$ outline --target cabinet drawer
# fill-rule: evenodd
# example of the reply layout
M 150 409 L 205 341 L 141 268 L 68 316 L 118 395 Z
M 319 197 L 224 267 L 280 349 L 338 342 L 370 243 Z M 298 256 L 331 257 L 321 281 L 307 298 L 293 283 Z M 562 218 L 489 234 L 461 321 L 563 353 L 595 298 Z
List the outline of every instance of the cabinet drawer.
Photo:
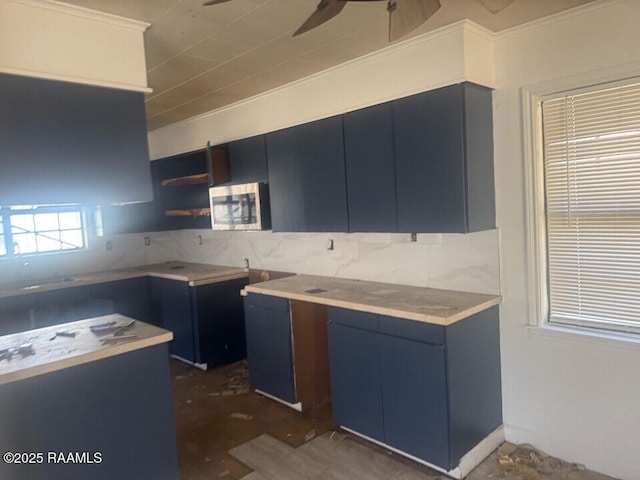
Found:
M 283 312 L 289 312 L 289 300 L 284 298 L 276 297 L 267 295 L 255 294 L 249 294 L 245 299 L 245 303 L 248 308 L 253 306 Z
M 335 307 L 328 307 L 328 317 L 330 321 L 339 324 L 353 327 L 365 330 L 378 331 L 378 317 L 376 314 Z
M 444 326 L 417 321 L 381 315 L 378 316 L 379 326 L 379 332 L 394 336 L 422 342 L 440 345 L 444 344 Z

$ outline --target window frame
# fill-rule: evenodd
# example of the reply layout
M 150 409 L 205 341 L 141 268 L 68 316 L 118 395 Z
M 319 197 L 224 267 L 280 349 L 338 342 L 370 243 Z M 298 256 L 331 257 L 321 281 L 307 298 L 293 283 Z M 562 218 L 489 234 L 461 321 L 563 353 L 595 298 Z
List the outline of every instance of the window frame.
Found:
M 542 110 L 542 101 L 562 97 L 568 94 L 576 94 L 608 88 L 614 86 L 640 82 L 640 71 L 627 74 L 599 75 L 595 74 L 546 82 L 532 86 L 521 87 L 522 118 L 523 124 L 525 196 L 527 283 L 529 313 L 527 324 L 531 332 L 544 335 L 567 334 L 577 334 L 594 339 L 617 340 L 640 344 L 640 332 L 629 332 L 613 329 L 595 328 L 583 325 L 576 325 L 553 323 L 549 321 L 549 311 L 546 218 L 544 160 Z
M 3 224 L 4 244 L 6 251 L 5 255 L 0 255 L 0 259 L 10 259 L 48 255 L 53 255 L 69 253 L 75 253 L 88 250 L 91 239 L 92 226 L 91 217 L 86 207 L 79 205 L 45 205 L 39 206 L 35 205 L 33 206 L 8 206 L 0 207 L 0 218 Z M 63 213 L 65 212 L 79 212 L 81 217 L 81 227 L 84 245 L 80 248 L 53 250 L 31 252 L 19 253 L 14 253 L 13 242 L 13 234 L 10 219 L 12 215 L 44 213 Z

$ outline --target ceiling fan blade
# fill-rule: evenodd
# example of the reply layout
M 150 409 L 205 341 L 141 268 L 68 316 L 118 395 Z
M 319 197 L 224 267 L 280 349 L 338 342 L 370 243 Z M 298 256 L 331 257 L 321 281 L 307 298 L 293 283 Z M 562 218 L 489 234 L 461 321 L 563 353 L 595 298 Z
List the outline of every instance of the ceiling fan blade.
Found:
M 499 12 L 511 4 L 515 0 L 478 0 L 478 2 L 484 6 L 488 10 L 492 13 L 495 14 Z
M 346 4 L 346 1 L 342 0 L 321 0 L 317 7 L 315 12 L 294 32 L 293 37 L 297 36 L 321 25 L 334 17 L 340 13 Z
M 206 0 L 203 2 L 203 6 L 207 6 L 214 5 L 227 2 L 231 0 Z
M 389 41 L 394 41 L 404 36 L 425 22 L 439 9 L 441 5 L 439 0 L 390 0 L 388 4 L 389 18 Z

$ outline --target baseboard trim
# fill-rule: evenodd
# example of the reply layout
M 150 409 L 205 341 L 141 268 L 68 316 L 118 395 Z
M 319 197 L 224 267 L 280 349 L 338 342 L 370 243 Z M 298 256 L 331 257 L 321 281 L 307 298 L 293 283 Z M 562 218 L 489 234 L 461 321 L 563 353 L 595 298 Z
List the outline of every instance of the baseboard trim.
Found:
M 448 471 L 445 469 L 402 451 L 377 440 L 371 438 L 343 426 L 341 426 L 342 429 L 364 439 L 387 449 L 444 474 L 458 480 L 462 479 L 466 476 L 494 451 L 498 446 L 504 442 L 504 427 L 501 425 L 488 435 L 461 458 L 459 465 L 454 469 Z
M 300 402 L 293 404 L 274 396 L 260 390 L 256 389 L 255 388 L 255 392 L 268 398 L 278 402 L 291 408 L 299 412 L 302 412 L 302 406 L 301 402 Z

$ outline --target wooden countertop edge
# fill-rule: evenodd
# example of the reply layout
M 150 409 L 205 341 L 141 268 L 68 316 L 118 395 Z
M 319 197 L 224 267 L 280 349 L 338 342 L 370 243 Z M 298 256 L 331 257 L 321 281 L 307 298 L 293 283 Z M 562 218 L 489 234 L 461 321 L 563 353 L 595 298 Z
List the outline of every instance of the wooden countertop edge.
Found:
M 233 274 L 229 274 L 222 277 L 217 277 L 207 278 L 189 281 L 189 286 L 199 286 L 208 284 L 217 283 L 224 281 L 239 279 L 248 277 L 248 272 L 241 272 Z
M 111 357 L 125 353 L 169 342 L 173 339 L 173 333 L 167 330 L 165 333 L 159 334 L 152 337 L 131 341 L 95 351 L 67 358 L 41 365 L 38 365 L 2 375 L 0 375 L 0 385 L 26 379 L 64 369 Z
M 261 288 L 258 284 L 246 286 L 241 292 L 241 296 L 245 296 L 250 293 L 274 296 L 291 300 L 296 300 L 330 306 L 407 319 L 444 326 L 449 325 L 499 304 L 502 300 L 502 296 L 496 296 L 488 300 L 446 317 L 442 317 L 404 310 L 347 301 L 332 299 L 311 294 L 302 294 L 285 292 L 266 288 Z

